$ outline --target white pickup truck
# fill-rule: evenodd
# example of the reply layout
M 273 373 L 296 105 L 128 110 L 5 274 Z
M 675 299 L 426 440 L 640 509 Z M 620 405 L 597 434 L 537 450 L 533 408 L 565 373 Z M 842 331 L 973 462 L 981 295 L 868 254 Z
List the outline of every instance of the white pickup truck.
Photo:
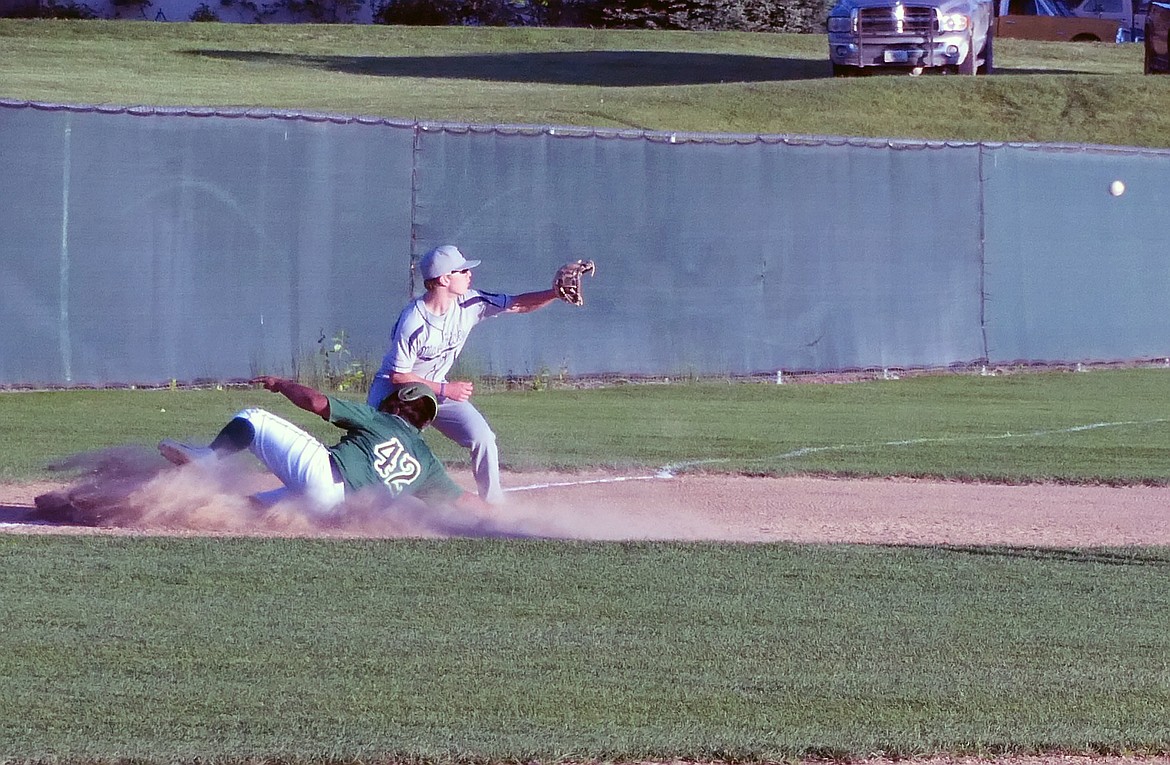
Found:
M 839 0 L 829 13 L 827 24 L 830 59 L 834 76 L 842 76 L 857 73 L 868 67 L 898 68 L 917 74 L 929 69 L 939 69 L 972 75 L 978 72 L 989 73 L 993 68 L 993 1 L 987 0 Z
M 915 75 L 931 69 L 971 75 L 991 73 L 994 69 L 994 38 L 999 37 L 1045 40 L 1115 42 L 1121 39 L 1119 21 L 1074 16 L 1060 0 L 839 0 L 830 11 L 827 24 L 830 59 L 834 76 L 854 74 L 873 67 L 905 70 Z

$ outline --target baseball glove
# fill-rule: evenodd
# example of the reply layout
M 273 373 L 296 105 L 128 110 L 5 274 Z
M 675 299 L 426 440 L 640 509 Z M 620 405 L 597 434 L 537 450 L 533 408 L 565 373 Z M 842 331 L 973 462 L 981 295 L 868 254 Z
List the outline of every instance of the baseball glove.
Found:
M 591 275 L 595 273 L 595 266 L 593 260 L 579 260 L 563 265 L 557 272 L 553 281 L 553 286 L 558 296 L 564 301 L 577 306 L 583 305 L 582 276 L 587 274 Z

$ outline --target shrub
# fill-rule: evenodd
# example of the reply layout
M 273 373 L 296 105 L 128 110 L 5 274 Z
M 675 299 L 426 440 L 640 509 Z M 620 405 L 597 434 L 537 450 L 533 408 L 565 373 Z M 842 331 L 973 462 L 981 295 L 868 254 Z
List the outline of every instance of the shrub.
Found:
M 205 3 L 201 3 L 190 15 L 189 20 L 196 22 L 216 22 L 220 20 L 217 14 Z
M 386 24 L 443 26 L 560 26 L 707 31 L 730 30 L 757 32 L 819 32 L 827 10 L 826 0 L 386 0 L 374 9 L 374 22 Z
M 385 24 L 435 26 L 601 26 L 603 22 L 602 8 L 605 4 L 592 0 L 389 0 L 374 9 L 374 22 Z
M 826 6 L 823 0 L 617 0 L 606 3 L 602 13 L 605 26 L 613 28 L 633 28 L 708 31 L 719 30 L 731 30 L 755 32 L 805 32 L 820 31 L 820 25 L 826 13 Z
M 89 6 L 70 0 L 66 3 L 50 2 L 42 7 L 39 14 L 41 18 L 90 20 L 102 18 L 102 16 Z
M 351 20 L 363 4 L 365 0 L 277 0 L 265 6 L 265 13 L 273 13 L 281 9 L 286 10 L 293 18 L 306 20 L 319 23 L 345 23 Z
M 453 24 L 452 6 L 457 4 L 449 0 L 435 0 L 431 3 L 427 0 L 392 0 L 374 10 L 374 22 L 382 24 L 424 26 L 444 26 Z

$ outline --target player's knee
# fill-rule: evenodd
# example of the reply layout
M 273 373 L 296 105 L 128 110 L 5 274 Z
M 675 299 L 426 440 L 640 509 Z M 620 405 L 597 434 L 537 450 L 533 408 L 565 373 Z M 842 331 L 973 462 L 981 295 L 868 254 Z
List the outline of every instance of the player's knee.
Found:
M 242 448 L 247 448 L 255 438 L 256 434 L 272 422 L 273 416 L 265 410 L 255 407 L 248 407 L 237 412 L 221 433 L 226 438 L 231 438 L 233 444 L 238 445 Z
M 255 407 L 251 407 L 240 410 L 235 414 L 233 419 L 242 419 L 250 422 L 261 416 L 266 415 L 266 412 L 262 409 Z
M 496 434 L 489 428 L 485 427 L 472 434 L 472 439 L 471 448 L 475 450 L 495 451 L 497 447 L 496 442 Z
M 393 386 L 388 378 L 381 375 L 376 375 L 371 385 L 367 397 L 367 405 L 377 409 L 393 388 Z
M 255 436 L 255 429 L 251 421 L 247 417 L 236 416 L 224 426 L 211 445 L 211 448 L 221 451 L 239 451 L 249 447 Z

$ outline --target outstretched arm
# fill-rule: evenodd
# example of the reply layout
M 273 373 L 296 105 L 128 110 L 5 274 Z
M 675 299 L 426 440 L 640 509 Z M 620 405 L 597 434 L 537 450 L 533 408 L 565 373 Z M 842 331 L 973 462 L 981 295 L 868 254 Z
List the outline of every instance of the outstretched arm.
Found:
M 322 393 L 312 388 L 287 379 L 270 376 L 263 376 L 252 379 L 253 383 L 260 384 L 269 391 L 283 395 L 292 403 L 298 407 L 328 420 L 330 413 L 328 398 Z
M 558 300 L 558 295 L 554 288 L 520 294 L 515 296 L 511 305 L 504 313 L 528 313 L 544 307 Z

